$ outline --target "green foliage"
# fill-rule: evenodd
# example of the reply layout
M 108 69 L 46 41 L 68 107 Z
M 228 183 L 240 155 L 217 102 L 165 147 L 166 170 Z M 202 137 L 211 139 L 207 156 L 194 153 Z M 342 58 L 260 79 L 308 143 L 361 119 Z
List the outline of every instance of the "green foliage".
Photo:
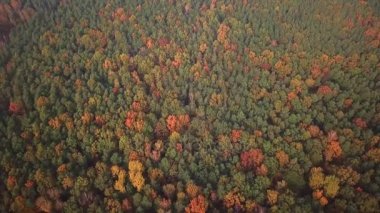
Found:
M 362 1 L 292 1 L 270 0 L 246 1 L 205 0 L 195 1 L 140 1 L 102 0 L 96 1 L 34 0 L 3 0 L 0 4 L 0 26 L 13 27 L 9 35 L 0 27 L 0 212 L 9 211 L 22 212 L 55 210 L 71 212 L 86 211 L 176 212 L 205 207 L 204 198 L 209 212 L 250 211 L 254 203 L 256 209 L 285 212 L 374 212 L 379 209 L 380 167 L 380 98 L 379 91 L 380 3 L 374 0 Z M 310 189 L 310 169 L 319 167 L 324 180 L 316 179 L 315 188 Z M 138 178 L 127 167 L 131 161 L 142 163 Z M 241 162 L 241 154 L 260 149 L 260 154 L 249 155 Z M 138 192 L 130 180 L 144 188 Z M 354 173 L 356 182 L 347 181 Z M 267 190 L 273 192 L 269 200 Z

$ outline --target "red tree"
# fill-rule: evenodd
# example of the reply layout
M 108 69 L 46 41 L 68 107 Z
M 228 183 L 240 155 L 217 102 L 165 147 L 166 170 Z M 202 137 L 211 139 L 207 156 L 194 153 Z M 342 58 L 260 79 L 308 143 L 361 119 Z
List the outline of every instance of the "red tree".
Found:
M 232 130 L 231 133 L 231 141 L 234 143 L 238 142 L 240 140 L 242 132 L 241 130 Z
M 367 127 L 367 123 L 366 122 L 363 118 L 356 118 L 355 120 L 354 118 L 354 123 L 357 127 L 361 128 L 365 128 Z
M 323 85 L 319 87 L 317 93 L 321 95 L 327 95 L 332 93 L 332 89 L 328 86 L 327 85 Z
M 254 169 L 262 164 L 263 160 L 264 160 L 264 156 L 261 150 L 259 149 L 252 149 L 248 151 L 246 151 L 241 153 L 240 157 L 240 161 L 242 166 L 245 170 L 249 170 Z
M 185 114 L 183 115 L 176 115 L 178 116 L 173 115 L 169 115 L 166 120 L 167 124 L 167 127 L 170 132 L 175 132 L 173 131 L 179 132 L 185 128 L 189 127 L 190 119 L 189 115 Z
M 12 102 L 9 105 L 9 109 L 8 107 L 9 112 L 13 113 L 14 114 L 21 114 L 23 109 L 22 105 L 20 103 Z
M 207 209 L 208 205 L 203 195 L 197 195 L 199 196 L 191 200 L 191 201 L 187 208 L 186 206 L 185 212 L 190 213 L 205 213 Z
M 125 126 L 130 129 L 133 127 L 133 124 L 137 115 L 137 113 L 132 111 L 128 111 L 127 114 L 127 116 L 125 122 Z

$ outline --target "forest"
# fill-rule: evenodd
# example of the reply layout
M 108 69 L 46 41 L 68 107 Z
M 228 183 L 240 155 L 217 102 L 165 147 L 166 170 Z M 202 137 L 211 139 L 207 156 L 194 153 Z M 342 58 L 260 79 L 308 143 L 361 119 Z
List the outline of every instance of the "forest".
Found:
M 376 0 L 143 0 L 0 0 L 0 212 L 184 212 L 191 213 L 214 212 L 295 212 L 332 212 L 367 213 L 380 211 L 380 1 Z

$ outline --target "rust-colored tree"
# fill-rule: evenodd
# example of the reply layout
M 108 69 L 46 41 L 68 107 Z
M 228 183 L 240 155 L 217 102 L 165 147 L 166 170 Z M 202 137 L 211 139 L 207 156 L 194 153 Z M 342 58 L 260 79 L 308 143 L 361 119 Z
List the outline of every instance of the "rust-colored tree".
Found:
M 327 161 L 331 161 L 335 158 L 339 158 L 342 154 L 342 150 L 339 142 L 337 141 L 329 141 L 325 149 L 324 155 L 326 160 Z
M 185 212 L 188 213 L 205 213 L 208 207 L 208 205 L 204 196 L 202 195 L 198 195 L 198 197 L 192 199 L 189 205 L 185 208 Z
M 255 169 L 255 168 L 260 166 L 262 163 L 264 159 L 264 156 L 261 150 L 259 149 L 251 149 L 251 150 L 243 152 L 240 155 L 240 161 L 242 168 L 246 170 L 250 170 Z

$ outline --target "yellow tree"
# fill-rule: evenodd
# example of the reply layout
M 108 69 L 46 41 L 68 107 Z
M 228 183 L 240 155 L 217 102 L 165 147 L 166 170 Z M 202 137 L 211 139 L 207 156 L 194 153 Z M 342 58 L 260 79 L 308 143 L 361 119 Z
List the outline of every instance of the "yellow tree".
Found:
M 138 191 L 140 192 L 143 186 L 145 181 L 142 174 L 143 168 L 143 167 L 142 163 L 137 160 L 133 160 L 128 163 L 129 172 L 129 177 L 132 184 L 137 190 Z

